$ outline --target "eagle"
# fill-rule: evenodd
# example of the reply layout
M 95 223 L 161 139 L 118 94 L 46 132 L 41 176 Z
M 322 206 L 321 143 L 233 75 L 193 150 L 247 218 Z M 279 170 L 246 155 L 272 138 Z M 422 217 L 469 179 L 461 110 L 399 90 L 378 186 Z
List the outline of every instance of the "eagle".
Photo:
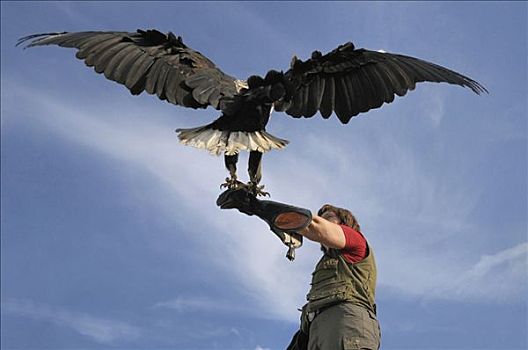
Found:
M 271 113 L 276 110 L 295 118 L 310 118 L 317 114 L 326 119 L 335 114 L 341 123 L 346 124 L 355 116 L 394 101 L 395 95 L 403 96 L 419 82 L 443 82 L 469 88 L 478 95 L 487 91 L 482 85 L 468 77 L 439 65 L 416 58 L 399 54 L 356 48 L 352 42 L 348 42 L 325 54 L 315 50 L 305 62 L 293 55 L 288 71 L 269 70 L 264 76 L 252 75 L 245 80 L 238 79 L 223 72 L 209 58 L 184 44 L 182 38 L 170 32 L 166 34 L 154 29 L 150 30 L 138 30 L 134 32 L 98 31 L 47 33 L 30 35 L 19 39 L 17 46 L 25 42 L 25 48 L 37 46 L 52 45 L 77 49 L 76 57 L 108 79 L 124 85 L 134 96 L 146 92 L 172 104 L 195 109 L 213 108 L 219 111 L 220 117 L 207 125 L 184 129 L 175 129 L 181 143 L 203 149 L 214 155 L 224 154 L 224 160 L 229 176 L 221 186 L 230 189 L 244 188 L 256 196 L 269 195 L 260 183 L 262 178 L 262 155 L 267 151 L 284 148 L 289 141 L 267 133 L 266 129 Z M 248 183 L 240 182 L 237 176 L 237 164 L 240 151 L 249 151 Z

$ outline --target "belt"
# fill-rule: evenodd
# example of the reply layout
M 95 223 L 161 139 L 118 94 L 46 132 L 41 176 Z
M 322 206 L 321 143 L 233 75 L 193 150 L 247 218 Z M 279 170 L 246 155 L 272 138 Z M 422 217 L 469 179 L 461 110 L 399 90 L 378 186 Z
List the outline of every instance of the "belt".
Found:
M 333 306 L 340 304 L 338 302 L 337 304 L 333 304 L 328 306 L 323 307 L 311 312 L 308 312 L 306 316 L 309 322 L 312 322 L 315 318 L 319 314 Z M 375 310 L 371 310 L 367 308 L 365 309 L 369 312 L 373 312 L 375 318 L 377 309 L 376 304 L 374 305 L 374 309 Z
M 307 318 L 309 322 L 312 322 L 315 318 L 318 315 L 324 311 L 330 308 L 331 307 L 337 305 L 335 304 L 332 305 L 323 307 L 311 312 L 308 312 L 307 314 Z

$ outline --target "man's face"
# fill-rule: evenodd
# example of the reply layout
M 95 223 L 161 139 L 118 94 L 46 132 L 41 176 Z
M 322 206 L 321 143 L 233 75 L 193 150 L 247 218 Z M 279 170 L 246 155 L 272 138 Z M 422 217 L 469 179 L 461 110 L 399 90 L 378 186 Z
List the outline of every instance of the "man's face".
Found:
M 337 224 L 341 224 L 341 221 L 338 216 L 335 212 L 331 210 L 327 210 L 320 216 L 327 220 L 333 223 Z

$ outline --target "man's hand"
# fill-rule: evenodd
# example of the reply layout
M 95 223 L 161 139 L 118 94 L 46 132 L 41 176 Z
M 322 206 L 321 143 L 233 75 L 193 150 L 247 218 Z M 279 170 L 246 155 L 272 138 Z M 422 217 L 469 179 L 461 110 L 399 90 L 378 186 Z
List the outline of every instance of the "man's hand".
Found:
M 308 239 L 313 241 L 318 242 L 329 248 L 341 249 L 344 248 L 346 243 L 345 236 L 341 227 L 337 224 L 327 220 L 322 217 L 314 215 L 311 222 L 308 227 L 298 232 Z

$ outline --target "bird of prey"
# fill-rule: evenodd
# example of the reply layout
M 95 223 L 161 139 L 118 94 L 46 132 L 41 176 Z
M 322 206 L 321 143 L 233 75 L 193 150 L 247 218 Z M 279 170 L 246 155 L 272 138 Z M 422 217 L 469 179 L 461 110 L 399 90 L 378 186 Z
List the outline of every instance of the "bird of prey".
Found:
M 187 129 L 176 129 L 180 143 L 204 149 L 215 155 L 224 154 L 225 165 L 230 175 L 221 186 L 233 189 L 246 188 L 255 195 L 266 195 L 260 182 L 262 175 L 261 166 L 262 154 L 273 149 L 283 149 L 289 141 L 271 135 L 265 129 L 273 110 L 283 112 L 294 118 L 309 118 L 319 113 L 325 120 L 334 113 L 342 124 L 346 124 L 355 116 L 394 101 L 395 95 L 403 96 L 419 82 L 444 82 L 469 88 L 477 94 L 488 92 L 481 84 L 463 75 L 436 64 L 408 56 L 364 49 L 357 49 L 350 41 L 323 55 L 320 51 L 314 51 L 309 59 L 303 61 L 294 56 L 287 72 L 271 70 L 263 77 L 254 74 L 245 80 L 240 80 L 225 73 L 205 56 L 184 44 L 182 38 L 171 33 L 165 34 L 156 30 L 139 30 L 132 32 L 99 31 L 50 33 L 30 35 L 20 39 L 17 45 L 27 43 L 26 47 L 46 45 L 55 45 L 77 49 L 76 57 L 105 77 L 126 86 L 134 96 L 144 91 L 170 103 L 194 109 L 212 107 L 220 112 L 220 117 L 208 125 Z M 249 151 L 249 181 L 246 185 L 238 180 L 236 170 L 239 151 Z

